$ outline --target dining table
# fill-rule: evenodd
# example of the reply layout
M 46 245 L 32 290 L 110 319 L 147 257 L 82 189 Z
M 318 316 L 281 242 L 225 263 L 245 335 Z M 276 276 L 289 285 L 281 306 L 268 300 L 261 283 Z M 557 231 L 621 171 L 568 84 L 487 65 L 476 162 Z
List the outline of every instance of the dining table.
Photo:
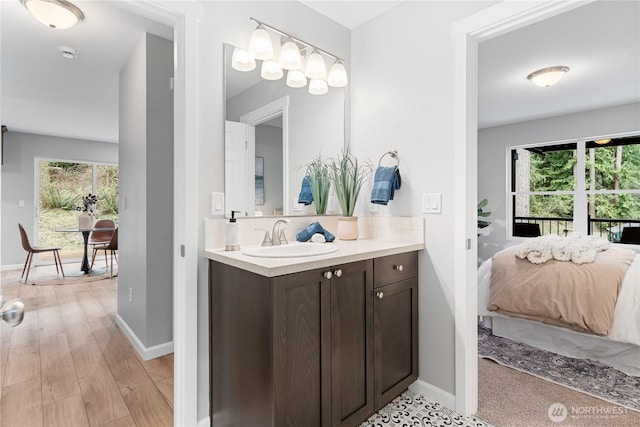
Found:
M 58 229 L 54 231 L 64 233 L 71 233 L 76 232 L 82 233 L 83 241 L 83 254 L 80 271 L 82 275 L 89 274 L 90 268 L 88 257 L 88 242 L 91 232 L 98 231 L 113 231 L 116 229 L 112 227 L 106 228 L 100 227 L 102 228 L 96 228 L 84 229 L 78 228 L 62 229 Z M 67 275 L 73 275 L 72 273 Z

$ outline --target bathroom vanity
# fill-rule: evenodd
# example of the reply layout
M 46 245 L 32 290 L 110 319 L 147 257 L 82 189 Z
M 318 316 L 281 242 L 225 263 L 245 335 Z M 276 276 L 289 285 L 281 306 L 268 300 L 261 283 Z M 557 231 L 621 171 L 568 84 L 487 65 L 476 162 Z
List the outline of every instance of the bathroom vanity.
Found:
M 361 240 L 353 242 L 334 242 L 341 250 L 330 254 L 300 258 L 254 258 L 238 252 L 205 251 L 210 261 L 210 386 L 212 426 L 356 426 L 403 392 L 418 376 L 418 250 L 423 249 L 423 244 L 406 244 Z

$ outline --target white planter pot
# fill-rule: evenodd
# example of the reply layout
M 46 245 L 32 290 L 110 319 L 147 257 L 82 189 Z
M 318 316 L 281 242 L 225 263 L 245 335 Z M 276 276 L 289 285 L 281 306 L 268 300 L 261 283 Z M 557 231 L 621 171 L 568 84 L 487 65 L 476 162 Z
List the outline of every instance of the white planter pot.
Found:
M 359 237 L 358 221 L 358 217 L 343 217 L 339 216 L 338 219 L 337 233 L 337 237 L 341 240 L 355 240 Z

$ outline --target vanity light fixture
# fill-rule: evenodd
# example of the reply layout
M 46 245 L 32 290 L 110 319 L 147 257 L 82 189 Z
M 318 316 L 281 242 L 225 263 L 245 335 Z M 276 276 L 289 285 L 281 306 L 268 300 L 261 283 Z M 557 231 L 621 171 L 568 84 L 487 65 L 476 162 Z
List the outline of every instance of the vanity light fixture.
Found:
M 328 92 L 328 86 L 337 87 L 344 87 L 349 83 L 343 59 L 256 19 L 251 17 L 249 19 L 258 25 L 251 37 L 248 50 L 234 49 L 232 57 L 232 68 L 239 71 L 250 71 L 254 69 L 256 59 L 264 61 L 261 68 L 261 76 L 267 80 L 275 80 L 283 77 L 283 70 L 288 70 L 286 84 L 293 88 L 300 88 L 307 85 L 307 78 L 309 78 L 309 92 L 313 94 L 323 94 Z M 268 30 L 283 36 L 279 59 L 273 58 L 273 48 Z M 329 72 L 327 70 L 324 57 L 332 58 L 334 62 Z M 304 66 L 301 51 L 311 52 Z
M 288 40 L 282 45 L 280 53 L 280 57 L 279 61 L 282 68 L 288 70 L 294 70 L 302 68 L 302 60 L 299 48 L 295 42 L 291 40 Z
M 272 58 L 274 53 L 271 38 L 268 32 L 265 30 L 263 25 L 259 24 L 257 28 L 254 31 L 250 39 L 249 46 L 249 53 L 252 54 L 255 59 L 264 60 L 268 60 Z
M 273 60 L 269 59 L 270 60 L 264 60 L 262 64 L 261 71 L 261 77 L 266 80 L 277 80 L 283 77 L 283 70 L 279 63 Z
M 287 86 L 294 88 L 300 88 L 306 86 L 307 82 L 307 79 L 304 73 L 301 70 L 297 69 L 295 70 L 289 70 L 287 73 L 287 80 L 286 82 Z
M 316 50 L 314 50 L 307 60 L 305 66 L 305 75 L 311 79 L 325 79 L 327 75 L 326 66 L 323 58 L 321 54 Z
M 322 95 L 327 93 L 328 92 L 328 88 L 327 81 L 320 79 L 311 79 L 309 82 L 309 93 L 313 95 Z
M 84 15 L 80 9 L 71 3 L 65 0 L 20 0 L 21 2 L 38 21 L 51 28 L 58 29 L 67 29 L 72 27 L 77 23 L 83 21 Z
M 527 76 L 527 79 L 532 81 L 536 85 L 540 87 L 547 87 L 551 86 L 555 84 L 569 71 L 569 67 L 565 66 L 554 66 L 550 67 L 547 67 L 533 72 Z
M 235 47 L 232 56 L 232 68 L 236 70 L 245 72 L 255 70 L 256 66 L 255 58 L 248 52 L 242 49 Z
M 330 69 L 327 80 L 329 86 L 336 87 L 345 87 L 348 83 L 347 73 L 345 68 L 341 60 L 337 60 Z

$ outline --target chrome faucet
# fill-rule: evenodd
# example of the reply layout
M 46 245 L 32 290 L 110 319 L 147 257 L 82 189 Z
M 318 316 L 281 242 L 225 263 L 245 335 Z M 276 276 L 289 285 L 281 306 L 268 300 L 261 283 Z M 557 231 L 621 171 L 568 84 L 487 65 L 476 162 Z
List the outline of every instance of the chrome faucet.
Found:
M 287 242 L 282 225 L 283 224 L 288 224 L 292 221 L 288 219 L 277 219 L 273 225 L 271 237 L 272 245 L 288 244 L 288 240 Z

